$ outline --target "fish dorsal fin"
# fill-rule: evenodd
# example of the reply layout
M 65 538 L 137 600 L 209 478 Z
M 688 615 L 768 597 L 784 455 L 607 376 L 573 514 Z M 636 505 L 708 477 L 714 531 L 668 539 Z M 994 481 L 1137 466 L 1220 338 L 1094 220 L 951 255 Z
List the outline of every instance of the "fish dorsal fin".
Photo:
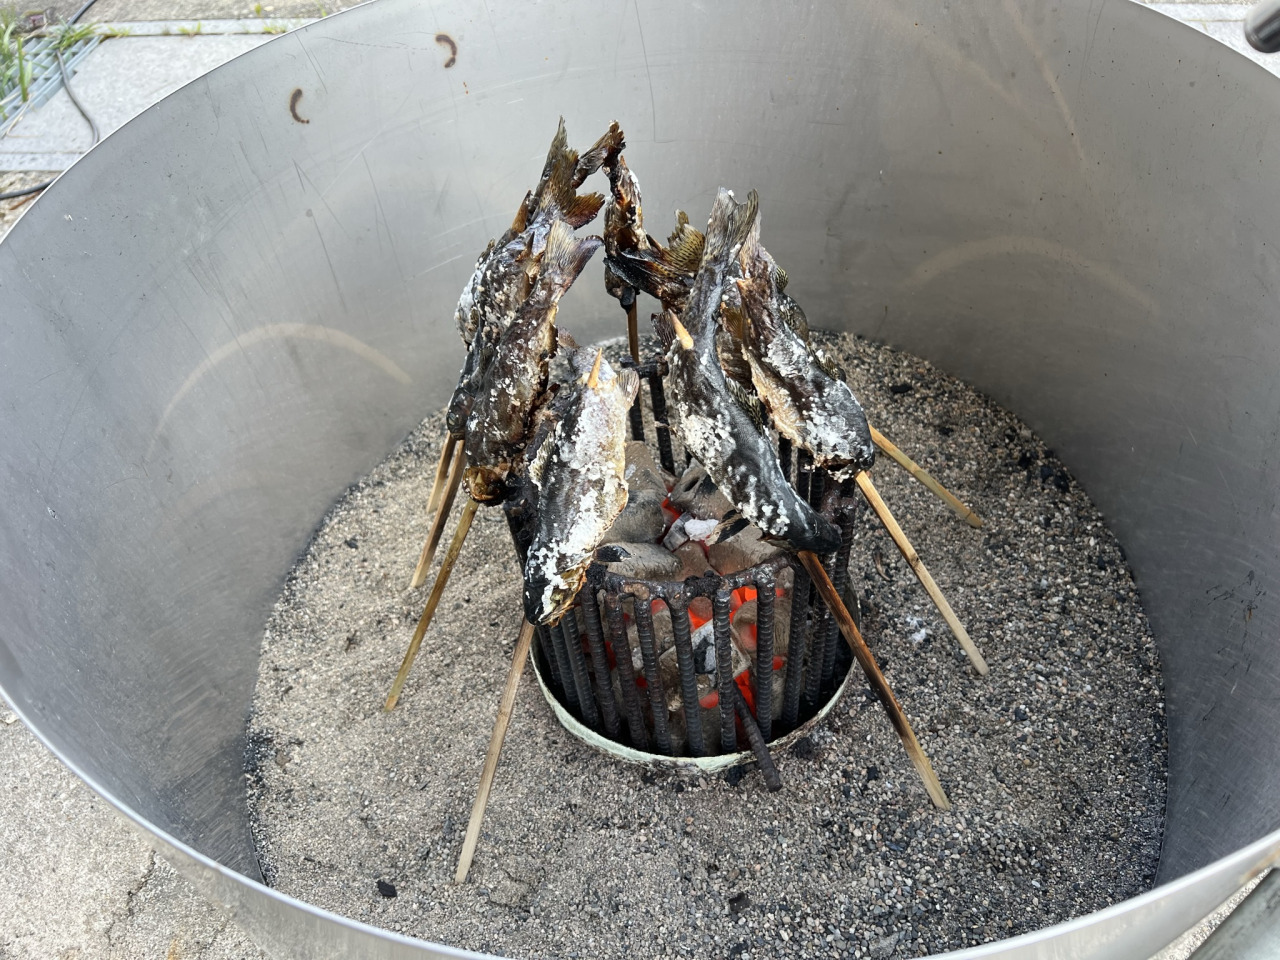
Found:
M 782 318 L 788 327 L 803 341 L 808 345 L 810 338 L 810 333 L 806 315 L 798 303 L 788 295 L 780 293 L 777 299 L 781 307 Z
M 665 349 L 669 349 L 675 340 L 674 311 L 667 310 L 659 314 L 652 314 L 651 320 L 658 338 Z
M 719 362 L 727 380 L 750 388 L 752 384 L 751 370 L 740 341 L 723 329 L 717 336 L 716 345 Z
M 690 225 L 686 214 L 682 211 L 677 211 L 677 226 L 670 236 L 664 252 L 664 258 L 669 265 L 680 273 L 687 275 L 695 273 L 702 259 L 705 243 L 705 236 Z
M 575 229 L 584 226 L 592 221 L 597 216 L 605 201 L 604 195 L 597 193 L 591 193 L 573 197 L 562 210 L 565 218 Z
M 835 361 L 820 350 L 815 349 L 811 349 L 810 354 L 816 366 L 831 379 L 841 381 L 845 381 L 845 372 Z
M 726 379 L 727 392 L 733 400 L 751 420 L 757 429 L 763 431 L 765 427 L 766 415 L 763 405 L 754 390 L 733 379 Z

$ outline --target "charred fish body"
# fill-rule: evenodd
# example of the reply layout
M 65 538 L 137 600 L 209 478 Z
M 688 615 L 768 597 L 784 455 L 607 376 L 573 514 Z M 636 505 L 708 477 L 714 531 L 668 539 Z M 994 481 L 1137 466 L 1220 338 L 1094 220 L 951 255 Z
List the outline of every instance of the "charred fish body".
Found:
M 547 388 L 549 363 L 556 346 L 555 318 L 559 301 L 603 242 L 597 237 L 576 238 L 568 220 L 558 220 L 552 225 L 538 263 L 537 277 L 529 295 L 502 334 L 482 375 L 465 428 L 465 449 L 468 465 L 463 481 L 472 498 L 483 503 L 495 503 L 505 496 L 507 475 L 518 466 L 531 433 L 534 411 L 543 400 Z
M 689 225 L 687 215 L 677 211 L 677 225 L 665 248 L 645 233 L 639 183 L 621 153 L 624 143 L 619 142 L 618 148 L 604 157 L 603 165 L 610 181 L 610 196 L 605 212 L 605 284 L 607 292 L 629 310 L 634 303 L 637 293 L 642 291 L 658 299 L 665 309 L 682 310 L 702 255 L 704 236 Z
M 461 440 L 470 410 L 490 362 L 515 314 L 533 292 L 551 228 L 558 221 L 566 221 L 574 230 L 594 220 L 605 200 L 599 193 L 578 195 L 575 190 L 599 167 L 610 151 L 621 144 L 621 133 L 611 128 L 582 158 L 568 146 L 566 128 L 562 117 L 536 188 L 526 194 L 509 229 L 500 237 L 491 241 L 476 262 L 476 266 L 461 295 L 456 310 L 456 323 L 468 352 L 447 415 L 447 427 L 454 437 Z
M 624 476 L 627 414 L 638 390 L 639 378 L 632 369 L 616 373 L 597 350 L 592 367 L 580 379 L 567 403 L 556 401 L 561 413 L 534 455 L 527 472 L 537 501 L 537 526 L 527 556 L 524 574 L 524 610 L 530 624 L 556 623 L 573 603 L 596 550 L 627 503 L 628 489 Z M 579 349 L 572 360 L 580 373 L 593 352 Z
M 873 465 L 875 449 L 866 416 L 852 392 L 808 342 L 808 324 L 798 304 L 784 292 L 787 277 L 761 243 L 758 211 L 736 257 L 732 284 L 727 286 L 721 317 L 732 344 L 727 347 L 721 340 L 722 353 L 730 356 L 726 368 L 742 370 L 739 360 L 745 361 L 751 384 L 779 434 L 809 452 L 818 466 L 828 469 L 837 478 L 844 479 Z M 754 190 L 741 209 L 756 211 L 758 203 Z
M 771 538 L 788 544 L 794 549 L 826 554 L 839 546 L 839 530 L 799 497 L 784 476 L 774 448 L 753 415 L 734 398 L 715 350 L 720 309 L 731 267 L 749 233 L 755 217 L 754 198 L 742 206 L 734 202 L 731 192 L 722 189 L 717 197 L 708 226 L 704 253 L 682 320 L 671 309 L 658 319 L 658 333 L 666 346 L 672 400 L 677 414 L 675 430 L 682 442 L 744 516 Z

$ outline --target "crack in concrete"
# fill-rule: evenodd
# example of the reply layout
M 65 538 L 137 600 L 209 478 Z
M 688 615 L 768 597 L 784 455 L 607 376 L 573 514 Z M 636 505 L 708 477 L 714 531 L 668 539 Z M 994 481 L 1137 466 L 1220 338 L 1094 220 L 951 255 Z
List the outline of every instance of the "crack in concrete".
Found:
M 120 922 L 132 918 L 135 914 L 135 901 L 137 897 L 152 879 L 156 868 L 157 858 L 153 849 L 148 855 L 147 864 L 141 876 L 129 889 L 126 893 L 124 914 L 113 917 L 110 925 L 104 933 L 109 947 L 114 947 L 118 945 L 115 936 L 117 927 Z

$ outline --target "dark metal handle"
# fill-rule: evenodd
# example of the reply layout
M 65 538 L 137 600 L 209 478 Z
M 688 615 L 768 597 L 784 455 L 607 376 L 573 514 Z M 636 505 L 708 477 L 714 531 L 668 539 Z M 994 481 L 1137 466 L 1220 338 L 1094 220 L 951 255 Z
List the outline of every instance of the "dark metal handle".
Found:
M 1260 52 L 1271 53 L 1280 51 L 1280 0 L 1265 0 L 1249 10 L 1244 22 L 1244 31 L 1247 40 L 1252 47 Z

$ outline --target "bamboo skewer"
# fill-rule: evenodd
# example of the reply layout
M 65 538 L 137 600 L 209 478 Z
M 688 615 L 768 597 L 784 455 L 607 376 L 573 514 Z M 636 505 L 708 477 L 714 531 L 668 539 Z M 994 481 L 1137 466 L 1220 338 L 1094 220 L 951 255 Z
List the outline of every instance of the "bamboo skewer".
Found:
M 451 433 L 447 433 L 440 457 L 426 509 L 429 516 L 438 509 L 450 470 L 451 461 L 458 441 Z
M 529 655 L 534 628 L 526 619 L 522 624 L 492 733 L 476 797 L 474 802 L 459 859 L 455 880 L 456 885 L 465 882 L 473 859 L 499 758 L 514 706 L 515 697 L 524 667 Z
M 857 484 L 947 624 L 978 673 L 985 676 L 988 672 L 987 664 L 941 591 L 874 486 L 867 472 L 860 472 L 856 477 Z
M 413 662 L 417 655 L 426 631 L 429 626 L 466 537 L 479 504 L 476 500 L 468 498 L 441 567 L 385 705 L 385 711 L 391 711 L 395 707 Z
M 880 449 L 918 481 L 946 503 L 957 516 L 973 527 L 978 528 L 983 527 L 983 520 L 971 509 L 942 486 L 939 482 L 872 426 L 871 433 L 873 441 Z
M 871 652 L 818 557 L 811 551 L 800 551 L 799 556 L 819 593 L 837 621 L 846 640 L 868 680 L 876 691 L 889 717 L 922 781 L 931 800 L 938 809 L 949 810 L 951 805 L 928 759 L 915 736 L 910 723 L 878 666 Z
M 465 468 L 465 447 L 458 443 L 454 454 L 445 491 L 422 551 L 410 585 L 410 589 L 417 589 L 425 580 L 443 534 L 445 525 L 454 502 Z

